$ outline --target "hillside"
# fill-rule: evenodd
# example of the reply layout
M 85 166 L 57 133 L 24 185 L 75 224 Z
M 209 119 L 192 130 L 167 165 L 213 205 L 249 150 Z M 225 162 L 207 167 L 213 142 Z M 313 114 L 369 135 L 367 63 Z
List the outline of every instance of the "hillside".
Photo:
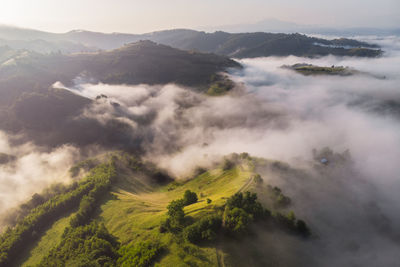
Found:
M 88 119 L 84 120 L 75 118 L 93 101 L 61 88 L 52 88 L 54 83 L 59 81 L 68 86 L 73 86 L 75 77 L 81 76 L 90 81 L 96 83 L 100 82 L 110 84 L 161 84 L 174 83 L 186 86 L 200 92 L 206 92 L 209 87 L 223 78 L 218 73 L 232 67 L 241 67 L 238 63 L 226 57 L 210 54 L 184 51 L 148 41 L 142 41 L 125 46 L 115 50 L 103 52 L 74 54 L 70 55 L 54 54 L 45 55 L 25 50 L 15 50 L 8 47 L 1 47 L 0 53 L 0 129 L 10 131 L 14 133 L 24 133 L 28 135 L 30 140 L 48 146 L 55 146 L 66 143 L 73 143 L 82 146 L 95 143 L 107 145 L 115 145 L 117 139 L 130 133 L 125 133 L 126 125 L 116 122 L 111 125 L 102 125 L 95 120 Z M 99 136 L 99 132 L 111 133 L 104 136 Z
M 344 38 L 329 40 L 311 37 L 296 33 L 289 34 L 283 33 L 250 32 L 242 33 L 231 33 L 220 31 L 211 33 L 186 29 L 177 29 L 153 32 L 144 34 L 106 33 L 75 30 L 61 34 L 55 34 L 27 29 L 13 28 L 2 26 L 0 30 L 0 38 L 7 40 L 18 40 L 26 42 L 13 43 L 9 41 L 8 45 L 15 47 L 20 47 L 25 44 L 24 48 L 30 48 L 36 51 L 50 51 L 51 45 L 56 46 L 58 41 L 61 47 L 55 51 L 74 52 L 78 50 L 83 51 L 92 51 L 96 48 L 108 50 L 118 48 L 130 43 L 142 40 L 147 40 L 185 50 L 193 50 L 239 58 L 247 58 L 269 56 L 286 56 L 291 55 L 311 57 L 331 54 L 341 56 L 374 57 L 379 56 L 382 52 L 377 45 Z M 41 40 L 48 42 L 42 48 L 29 42 L 37 42 Z M 70 45 L 75 42 L 75 47 Z
M 344 56 L 359 56 L 372 57 L 379 56 L 381 52 L 376 45 L 366 43 L 344 38 L 331 40 L 311 37 L 297 33 L 293 34 L 273 33 L 256 32 L 254 33 L 237 33 L 233 34 L 219 31 L 212 33 L 199 32 L 186 30 L 170 30 L 149 34 L 142 37 L 162 43 L 183 49 L 191 49 L 206 52 L 211 52 L 237 58 L 248 58 L 268 56 L 286 56 L 290 55 L 310 57 L 315 56 L 322 56 L 330 54 Z
M 259 234 L 272 234 L 276 231 L 300 243 L 304 242 L 302 232 L 290 224 L 297 222 L 294 215 L 290 212 L 286 220 L 287 204 L 278 207 L 265 200 L 275 198 L 274 191 L 260 180 L 254 172 L 253 159 L 244 154 L 229 157 L 230 164 L 225 163 L 211 170 L 207 170 L 186 181 L 173 181 L 149 165 L 142 163 L 133 156 L 117 152 L 103 158 L 104 162 L 91 170 L 91 174 L 72 188 L 67 186 L 63 192 L 49 199 L 53 204 L 52 210 L 45 224 L 37 224 L 45 214 L 43 208 L 48 202 L 39 205 L 12 230 L 3 235 L 4 239 L 0 238 L 0 266 L 12 266 L 16 264 L 24 266 L 53 266 L 60 264 L 83 266 L 108 266 L 112 262 L 118 266 L 250 266 L 265 266 L 266 262 L 290 265 L 290 260 L 279 257 L 279 251 L 274 249 L 272 244 L 265 246 L 259 246 L 258 241 L 252 234 L 256 226 Z M 242 196 L 256 210 L 260 209 L 261 203 L 255 201 L 246 191 L 256 191 L 263 204 L 269 206 L 266 210 L 252 211 L 254 213 L 240 224 L 240 228 L 229 228 L 229 218 L 234 215 L 229 212 L 229 207 L 238 205 L 238 197 Z M 185 216 L 180 227 L 162 231 L 162 227 L 171 215 L 170 205 L 187 194 L 188 190 L 197 194 L 194 204 L 185 204 L 183 211 Z M 206 240 L 198 241 L 187 235 L 189 231 L 194 231 L 205 218 L 217 218 L 223 215 L 224 227 L 215 233 L 210 227 Z M 18 245 L 20 253 L 18 258 L 14 258 L 13 249 L 6 249 L 6 245 L 16 233 L 24 234 L 26 241 Z M 68 237 L 76 232 L 89 230 L 97 232 L 80 232 L 88 235 L 86 241 L 77 239 L 72 247 L 66 247 L 69 241 Z M 96 253 L 85 253 L 78 248 L 80 242 L 84 242 L 86 246 L 92 246 Z M 87 197 L 80 195 L 80 206 L 77 198 L 73 203 L 67 199 L 84 191 L 89 192 Z M 25 231 L 33 231 L 28 229 L 22 231 L 22 225 L 32 226 L 36 235 L 27 238 Z M 89 243 L 92 238 L 98 238 L 104 245 Z M 60 205 L 66 207 L 61 212 L 56 210 Z M 248 206 L 242 208 L 251 213 Z M 67 206 L 61 201 L 69 201 Z M 246 237 L 251 234 L 251 241 Z M 90 186 L 95 181 L 95 186 Z M 9 251 L 8 256 L 4 252 Z

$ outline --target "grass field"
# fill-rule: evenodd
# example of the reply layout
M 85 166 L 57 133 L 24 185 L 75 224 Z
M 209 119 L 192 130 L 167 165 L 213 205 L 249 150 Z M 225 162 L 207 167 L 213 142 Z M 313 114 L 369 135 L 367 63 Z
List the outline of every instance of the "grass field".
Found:
M 122 244 L 148 240 L 160 241 L 167 249 L 157 264 L 161 266 L 175 266 L 204 265 L 205 261 L 210 266 L 217 266 L 225 254 L 214 247 L 199 247 L 186 242 L 169 233 L 159 234 L 159 224 L 166 219 L 166 207 L 170 201 L 181 198 L 186 190 L 190 190 L 196 192 L 200 199 L 197 203 L 187 206 L 184 210 L 186 215 L 197 218 L 214 211 L 214 206 L 223 205 L 228 197 L 250 185 L 253 174 L 250 167 L 246 164 L 241 164 L 227 171 L 216 169 L 202 174 L 191 180 L 153 188 L 153 192 L 132 192 L 126 189 L 124 179 L 135 180 L 135 177 L 124 177 L 120 183 L 116 185 L 113 191 L 114 197 L 109 199 L 101 207 L 99 218 L 113 235 L 117 236 Z M 212 199 L 211 203 L 207 204 L 206 198 Z

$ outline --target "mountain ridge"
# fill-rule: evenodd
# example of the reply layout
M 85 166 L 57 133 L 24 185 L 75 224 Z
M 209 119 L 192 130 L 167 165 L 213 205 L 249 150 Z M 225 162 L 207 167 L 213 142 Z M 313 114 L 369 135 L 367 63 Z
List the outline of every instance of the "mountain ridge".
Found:
M 42 39 L 49 42 L 64 42 L 64 52 L 68 50 L 68 46 L 65 42 L 71 42 L 82 45 L 70 49 L 78 49 L 79 47 L 84 51 L 95 51 L 96 48 L 106 50 L 115 49 L 130 43 L 142 40 L 149 40 L 176 48 L 187 50 L 194 50 L 202 52 L 209 52 L 232 57 L 243 58 L 247 57 L 280 56 L 294 55 L 299 56 L 323 56 L 329 54 L 368 57 L 375 57 L 381 55 L 381 50 L 379 50 L 379 46 L 349 39 L 340 39 L 342 43 L 343 47 L 328 47 L 337 44 L 337 39 L 331 40 L 306 36 L 298 33 L 293 33 L 289 34 L 283 33 L 254 32 L 240 33 L 231 33 L 220 31 L 216 31 L 212 33 L 187 29 L 173 29 L 141 34 L 117 33 L 105 33 L 80 30 L 74 30 L 64 33 L 60 33 L 56 34 L 26 29 L 10 28 L 4 27 L 0 27 L 0 38 L 11 40 L 20 39 L 27 41 L 32 41 L 38 39 Z M 344 46 L 348 45 L 353 46 L 352 48 L 364 47 L 363 53 L 355 52 Z M 327 45 L 325 46 L 316 45 L 316 43 Z

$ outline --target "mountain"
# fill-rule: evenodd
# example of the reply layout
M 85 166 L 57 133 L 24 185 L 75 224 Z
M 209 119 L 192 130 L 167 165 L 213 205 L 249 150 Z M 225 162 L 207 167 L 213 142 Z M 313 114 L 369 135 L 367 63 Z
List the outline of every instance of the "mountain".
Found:
M 14 49 L 24 49 L 41 53 L 45 54 L 52 53 L 62 53 L 66 54 L 70 53 L 89 52 L 94 52 L 98 50 L 98 48 L 90 47 L 75 42 L 69 41 L 63 41 L 63 40 L 51 42 L 52 41 L 46 41 L 42 39 L 29 40 L 12 40 L 0 39 L 0 46 L 6 46 L 10 47 Z
M 223 25 L 215 27 L 204 27 L 200 29 L 209 32 L 221 30 L 232 33 L 255 32 L 289 33 L 296 32 L 306 34 L 315 34 L 335 36 L 344 36 L 349 37 L 353 36 L 368 35 L 379 36 L 400 35 L 400 28 L 392 27 L 338 27 L 315 25 L 300 24 L 276 19 L 266 19 L 255 23 L 249 24 L 245 24 Z
M 381 54 L 379 47 L 375 45 L 348 39 L 343 39 L 327 40 L 319 38 L 310 37 L 299 34 L 267 33 L 262 32 L 244 33 L 239 33 L 235 34 L 218 31 L 213 33 L 209 33 L 183 29 L 162 31 L 139 35 L 113 34 L 104 34 L 80 31 L 67 33 L 68 38 L 92 46 L 96 44 L 101 46 L 106 49 L 109 48 L 111 43 L 107 41 L 107 38 L 114 41 L 116 46 L 121 45 L 128 40 L 149 40 L 181 49 L 215 53 L 221 55 L 239 58 L 270 56 L 285 56 L 289 55 L 304 56 L 321 56 L 330 54 L 337 55 L 358 56 L 375 57 Z
M 0 38 L 7 40 L 24 40 L 24 48 L 19 42 L 19 48 L 33 49 L 38 52 L 52 50 L 47 47 L 59 43 L 65 45 L 61 48 L 53 52 L 60 50 L 65 52 L 88 51 L 92 51 L 97 48 L 106 50 L 115 49 L 130 43 L 142 40 L 148 40 L 181 49 L 188 50 L 193 50 L 239 58 L 251 57 L 296 55 L 297 56 L 321 56 L 329 54 L 340 55 L 370 57 L 380 56 L 381 52 L 378 46 L 366 43 L 348 39 L 343 39 L 327 40 L 319 38 L 314 38 L 299 34 L 271 33 L 262 32 L 232 33 L 218 31 L 211 33 L 185 29 L 179 29 L 160 31 L 144 34 L 105 33 L 76 30 L 60 34 L 49 33 L 26 29 L 12 28 L 3 27 L 0 27 Z M 37 40 L 43 40 L 50 43 L 46 46 L 36 48 L 32 42 L 37 42 Z M 77 44 L 76 47 L 68 47 L 71 42 Z M 17 45 L 10 42 L 9 44 L 12 48 Z
M 140 41 L 115 50 L 91 53 L 83 53 L 67 55 L 59 54 L 44 54 L 23 50 L 15 50 L 5 47 L 0 48 L 0 129 L 10 131 L 14 133 L 23 132 L 36 142 L 44 145 L 55 146 L 65 143 L 73 143 L 83 146 L 88 144 L 99 143 L 106 145 L 118 144 L 128 132 L 125 132 L 124 123 L 116 122 L 110 125 L 101 125 L 98 121 L 88 119 L 84 120 L 76 118 L 85 107 L 94 101 L 83 97 L 62 88 L 53 88 L 53 83 L 60 82 L 66 85 L 74 85 L 74 79 L 82 75 L 92 82 L 101 82 L 111 84 L 161 84 L 174 83 L 187 86 L 200 92 L 204 92 L 214 83 L 219 81 L 219 72 L 224 71 L 228 68 L 241 67 L 238 63 L 226 57 L 196 52 L 189 52 L 154 43 L 150 41 Z M 109 132 L 109 135 L 98 136 L 99 131 Z

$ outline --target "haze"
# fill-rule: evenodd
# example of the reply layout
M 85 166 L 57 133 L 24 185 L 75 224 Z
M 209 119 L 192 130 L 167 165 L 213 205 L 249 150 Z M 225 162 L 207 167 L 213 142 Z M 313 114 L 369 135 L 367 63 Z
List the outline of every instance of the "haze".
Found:
M 64 32 L 74 29 L 81 29 L 106 32 L 117 32 L 140 33 L 172 28 L 213 28 L 223 25 L 231 25 L 255 23 L 270 18 L 302 24 L 308 24 L 333 27 L 395 27 L 400 24 L 400 2 L 395 0 L 388 0 L 376 1 L 372 0 L 332 1 L 304 0 L 295 1 L 283 0 L 273 0 L 269 1 L 253 0 L 184 1 L 183 0 L 157 1 L 117 0 L 119 1 L 93 0 L 81 1 L 77 0 L 63 1 L 41 0 L 37 1 L 19 0 L 5 0 L 1 2 L 0 17 L 0 24 L 12 25 L 56 32 Z

